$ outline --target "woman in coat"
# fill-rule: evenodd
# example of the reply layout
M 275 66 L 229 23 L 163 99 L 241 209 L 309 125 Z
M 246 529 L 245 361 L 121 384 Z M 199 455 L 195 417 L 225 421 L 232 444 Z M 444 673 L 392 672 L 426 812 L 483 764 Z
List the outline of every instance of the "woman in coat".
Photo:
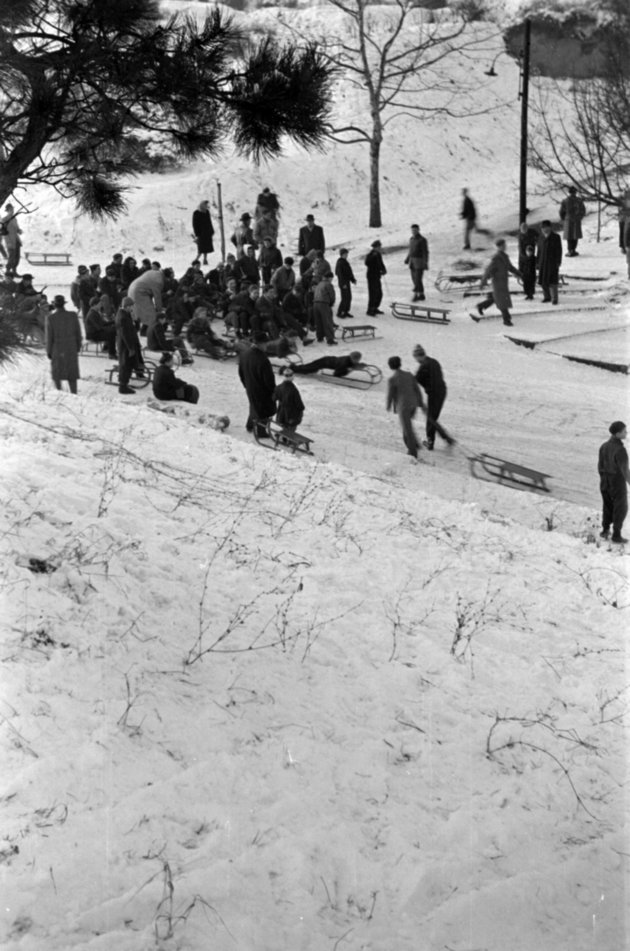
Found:
M 494 241 L 497 250 L 487 267 L 481 280 L 480 289 L 484 287 L 489 280 L 491 281 L 492 291 L 484 302 L 477 304 L 477 310 L 480 316 L 483 314 L 484 310 L 493 304 L 500 310 L 505 326 L 512 326 L 509 308 L 513 305 L 509 291 L 509 273 L 513 273 L 516 277 L 520 277 L 520 272 L 512 264 L 506 252 L 506 240 L 501 238 Z
M 203 200 L 198 207 L 193 213 L 192 220 L 192 226 L 199 257 L 203 256 L 203 264 L 208 264 L 207 255 L 214 251 L 213 242 L 214 229 L 211 220 L 208 200 Z
M 164 278 L 161 270 L 150 269 L 140 274 L 131 284 L 128 289 L 128 296 L 133 300 L 134 308 L 134 315 L 141 327 L 149 328 L 155 324 L 157 312 L 163 310 L 162 293 Z
M 199 388 L 186 382 L 176 377 L 172 368 L 173 356 L 172 352 L 164 352 L 154 374 L 152 384 L 154 396 L 158 399 L 167 401 L 179 400 L 195 404 L 199 401 Z
M 61 381 L 67 379 L 71 393 L 77 394 L 77 381 L 80 377 L 78 356 L 82 345 L 82 335 L 78 315 L 74 312 L 65 311 L 65 298 L 61 295 L 54 297 L 54 310 L 47 316 L 45 334 L 47 355 L 51 363 L 51 375 L 56 388 L 61 391 Z

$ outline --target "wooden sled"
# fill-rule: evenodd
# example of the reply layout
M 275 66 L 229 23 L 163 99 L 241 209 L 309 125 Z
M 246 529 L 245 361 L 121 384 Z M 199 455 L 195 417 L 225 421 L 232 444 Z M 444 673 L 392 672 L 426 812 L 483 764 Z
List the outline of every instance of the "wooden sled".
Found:
M 378 367 L 371 365 L 367 365 L 353 370 L 344 376 L 335 376 L 333 370 L 323 369 L 317 372 L 316 376 L 326 382 L 354 388 L 366 390 L 379 383 L 382 379 L 382 372 Z
M 128 384 L 132 389 L 142 389 L 149 385 L 153 379 L 154 372 L 157 367 L 154 361 L 145 361 L 143 370 L 134 370 Z M 118 378 L 119 368 L 118 364 L 113 364 L 106 372 L 106 383 L 110 385 L 114 385 L 118 386 Z
M 544 492 L 551 492 L 545 480 L 552 477 L 551 475 L 483 453 L 468 457 L 472 476 L 483 481 L 490 481 L 517 488 L 528 489 Z
M 277 450 L 283 449 L 294 454 L 299 452 L 309 455 L 314 455 L 310 447 L 313 439 L 300 433 L 286 429 L 272 419 L 262 422 L 255 421 L 253 433 L 256 442 L 266 448 Z M 259 426 L 264 426 L 266 431 L 264 436 L 258 432 Z
M 422 304 L 415 303 L 393 302 L 391 306 L 393 316 L 399 319 L 444 324 L 450 323 L 448 316 L 450 310 L 445 308 Z
M 303 357 L 298 353 L 290 353 L 285 357 L 280 357 L 272 355 L 268 355 L 268 357 L 272 366 L 276 372 L 281 373 L 284 369 L 293 365 L 298 365 L 303 363 Z
M 85 339 L 82 344 L 80 353 L 84 356 L 101 356 L 106 357 L 109 359 L 107 347 L 102 341 L 92 341 Z
M 46 265 L 71 266 L 71 256 L 69 253 L 57 252 L 39 252 L 29 251 L 24 254 L 27 261 L 34 266 Z
M 480 284 L 482 277 L 482 273 L 473 271 L 458 273 L 446 273 L 440 270 L 435 281 L 435 287 L 442 292 L 454 290 L 471 290 Z
M 376 335 L 376 327 L 373 325 L 344 325 L 342 329 L 341 336 L 342 340 L 351 339 L 362 337 L 375 339 Z

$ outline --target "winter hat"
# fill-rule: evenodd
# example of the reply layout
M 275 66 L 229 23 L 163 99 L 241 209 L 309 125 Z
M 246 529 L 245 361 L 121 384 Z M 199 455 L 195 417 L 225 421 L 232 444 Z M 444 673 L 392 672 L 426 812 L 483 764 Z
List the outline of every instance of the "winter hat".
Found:
M 267 333 L 263 331 L 261 331 L 254 334 L 252 339 L 255 344 L 265 343 L 269 341 L 269 337 Z
M 308 221 L 314 221 L 314 217 L 312 214 L 308 214 L 305 220 Z
M 413 356 L 416 357 L 423 357 L 426 355 L 426 351 L 424 349 L 421 345 L 416 345 L 414 348 L 413 352 Z
M 32 281 L 33 279 L 33 275 L 28 273 L 26 273 L 22 275 L 22 280 L 28 280 Z
M 351 360 L 355 363 L 360 361 L 361 359 L 362 354 L 358 351 L 354 351 L 349 354 Z
M 53 302 L 55 307 L 62 307 L 64 306 L 66 301 L 64 296 L 62 295 L 56 295 L 54 298 Z
M 287 379 L 292 379 L 294 376 L 294 371 L 289 367 L 285 367 L 283 371 L 283 376 Z
M 374 248 L 379 248 L 382 246 L 380 241 L 379 240 L 375 240 L 377 241 L 372 242 L 371 247 Z
M 349 253 L 347 248 L 341 248 L 339 251 L 339 255 L 341 256 Z
M 626 428 L 626 424 L 623 422 L 618 420 L 611 423 L 609 427 L 609 431 L 612 435 L 616 435 L 622 431 Z
M 247 221 L 251 221 L 251 215 L 248 213 L 243 213 L 240 218 L 240 220 L 244 222 Z

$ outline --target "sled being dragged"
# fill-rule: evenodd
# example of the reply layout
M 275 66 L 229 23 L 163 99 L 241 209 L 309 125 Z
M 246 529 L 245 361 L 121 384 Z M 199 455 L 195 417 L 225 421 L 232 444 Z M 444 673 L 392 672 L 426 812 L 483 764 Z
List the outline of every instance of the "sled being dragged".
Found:
M 299 452 L 309 455 L 313 455 L 311 448 L 312 438 L 292 430 L 286 429 L 281 425 L 273 420 L 255 421 L 253 433 L 257 443 L 269 449 L 284 449 L 294 454 Z M 260 433 L 260 427 L 265 427 L 265 434 Z
M 545 492 L 551 491 L 546 481 L 551 475 L 483 453 L 468 457 L 471 473 L 475 478 L 485 481 L 489 481 L 516 488 Z
M 301 354 L 290 352 L 287 356 L 281 357 L 272 354 L 268 354 L 269 361 L 276 372 L 282 374 L 285 368 L 304 363 Z
M 393 316 L 399 319 L 444 324 L 450 323 L 448 316 L 451 310 L 444 308 L 435 306 L 416 303 L 400 302 L 392 302 L 391 307 Z
M 332 383 L 344 386 L 367 390 L 382 380 L 382 372 L 378 367 L 371 365 L 363 365 L 365 366 L 355 368 L 343 376 L 335 376 L 333 370 L 327 369 L 322 369 L 317 372 L 317 377 L 328 383 Z

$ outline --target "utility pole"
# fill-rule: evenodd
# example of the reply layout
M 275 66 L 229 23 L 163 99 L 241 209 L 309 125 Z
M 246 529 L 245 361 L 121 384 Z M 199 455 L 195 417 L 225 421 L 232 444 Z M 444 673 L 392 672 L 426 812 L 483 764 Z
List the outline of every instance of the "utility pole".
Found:
M 521 130 L 520 153 L 520 178 L 519 201 L 519 223 L 523 223 L 527 216 L 527 165 L 528 143 L 528 105 L 530 58 L 531 22 L 529 18 L 524 21 L 524 45 L 521 60 L 520 85 L 519 96 L 521 100 Z
M 217 193 L 218 213 L 220 229 L 221 257 L 222 263 L 225 264 L 226 258 L 226 249 L 222 198 L 222 191 L 221 182 L 217 180 Z

